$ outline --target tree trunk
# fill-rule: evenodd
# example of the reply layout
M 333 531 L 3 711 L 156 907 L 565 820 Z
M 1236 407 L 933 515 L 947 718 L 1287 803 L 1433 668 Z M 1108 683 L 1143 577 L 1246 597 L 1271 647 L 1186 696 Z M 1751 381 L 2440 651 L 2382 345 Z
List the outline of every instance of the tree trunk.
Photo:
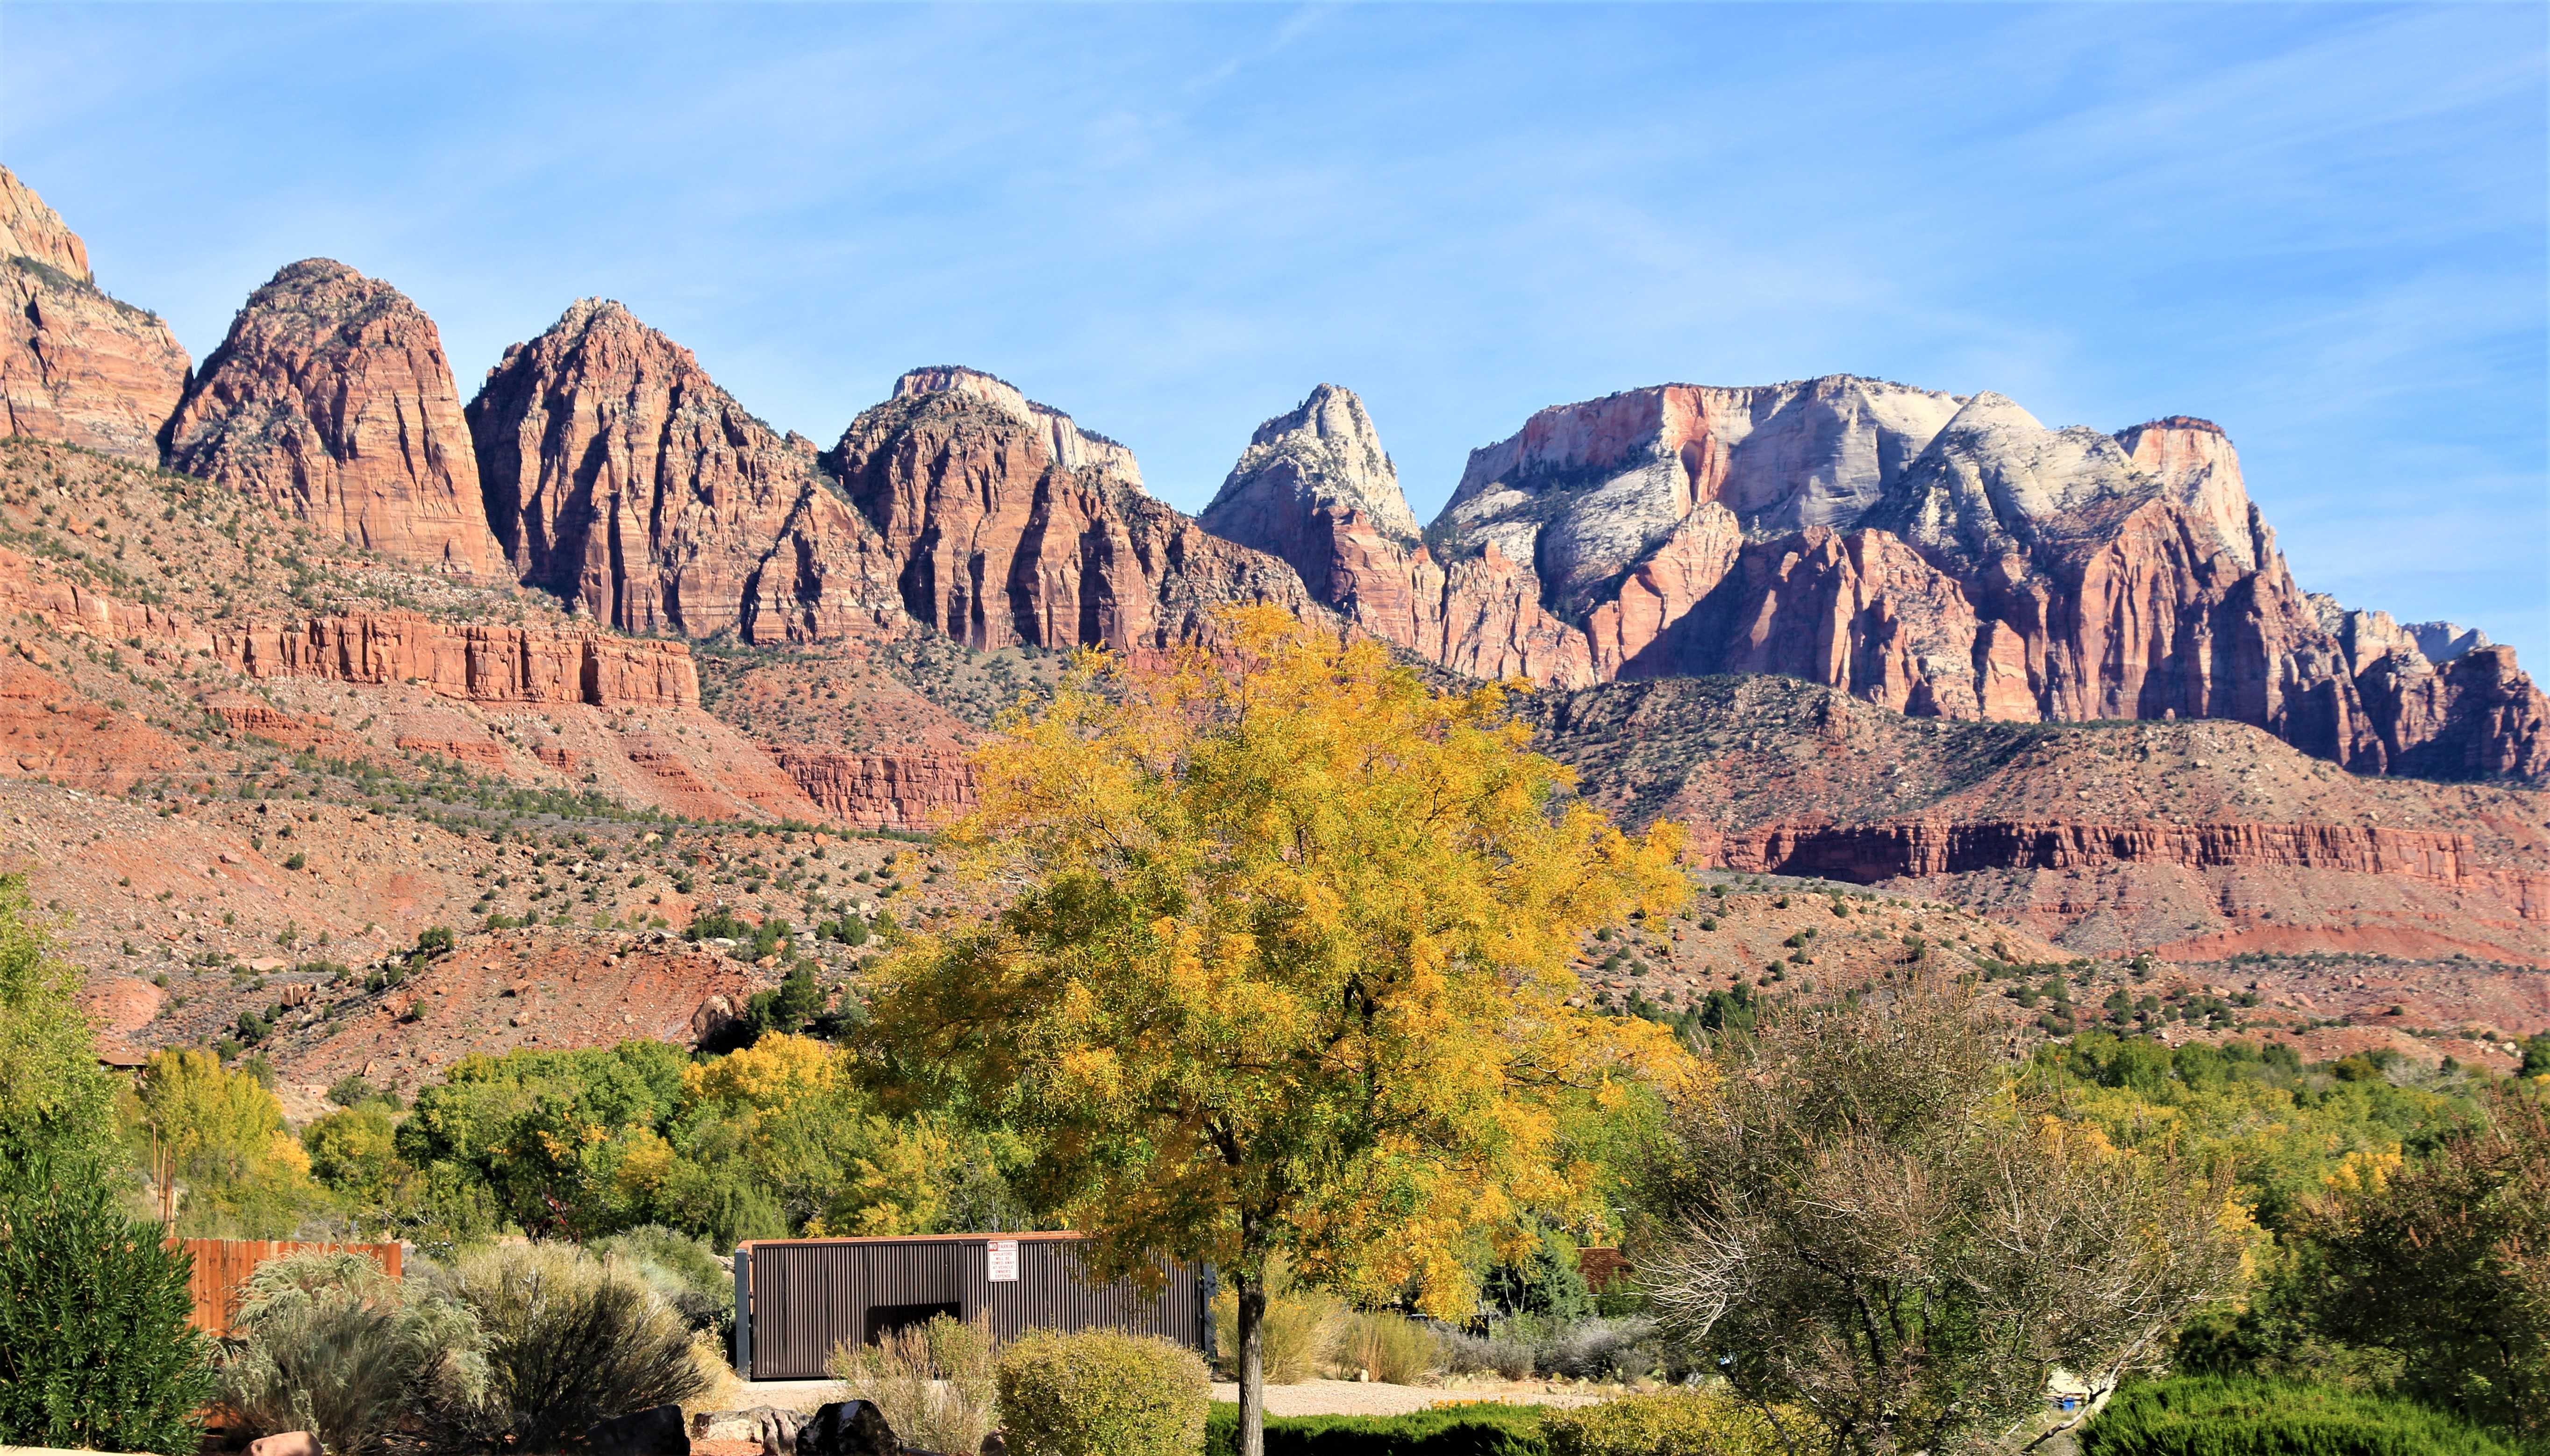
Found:
M 1238 1456 L 1264 1456 L 1264 1407 L 1263 1321 L 1267 1295 L 1262 1281 L 1252 1281 L 1244 1274 L 1232 1275 L 1236 1306 L 1238 1411 Z

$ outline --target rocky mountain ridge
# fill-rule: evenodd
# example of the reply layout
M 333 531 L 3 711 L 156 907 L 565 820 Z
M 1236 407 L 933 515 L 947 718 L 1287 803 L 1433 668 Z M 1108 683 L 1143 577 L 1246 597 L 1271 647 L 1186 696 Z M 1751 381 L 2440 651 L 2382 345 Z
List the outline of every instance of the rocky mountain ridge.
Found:
M 1293 560 L 1322 599 L 1359 626 L 1445 666 L 1574 688 L 1605 680 L 1762 672 L 1804 678 L 1912 716 L 2056 722 L 2226 718 L 2252 724 L 2356 771 L 2535 779 L 2550 771 L 2550 702 L 2485 637 L 2442 623 L 2403 629 L 2382 614 L 2349 614 L 2299 591 L 2245 488 L 2231 440 L 2212 423 L 2179 415 L 2109 435 L 2079 427 L 2051 431 L 2002 395 L 1955 397 L 1848 375 L 1744 390 L 1668 385 L 1541 411 L 1507 440 L 1480 450 L 1420 547 L 1364 525 L 1382 511 L 1321 503 L 1371 499 L 1383 486 L 1335 466 L 1336 448 L 1270 420 L 1207 514 L 1245 542 Z M 1382 457 L 1367 422 L 1356 455 Z

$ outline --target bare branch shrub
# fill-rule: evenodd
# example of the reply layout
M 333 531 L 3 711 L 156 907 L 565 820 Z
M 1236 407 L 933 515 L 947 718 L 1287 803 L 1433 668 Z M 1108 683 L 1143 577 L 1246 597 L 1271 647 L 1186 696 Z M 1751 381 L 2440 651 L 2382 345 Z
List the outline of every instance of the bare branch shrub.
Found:
M 1793 1008 L 1721 1042 L 1724 1078 L 1717 1098 L 1681 1116 L 1675 1151 L 1650 1174 L 1649 1203 L 1673 1234 L 1646 1274 L 1663 1326 L 1754 1403 L 1794 1403 L 1814 1412 L 1845 1451 L 1946 1451 L 2007 1430 L 2041 1408 L 2049 1372 L 2065 1368 L 2105 1396 L 2127 1371 L 2157 1363 L 2169 1335 L 2195 1309 L 2230 1291 L 2239 1279 L 2240 1222 L 2225 1185 L 2168 1160 L 2116 1148 L 2092 1127 L 2070 1122 L 2004 1057 L 2002 1032 L 1979 1013 L 1969 986 L 1935 972 L 1912 970 L 1859 1001 Z

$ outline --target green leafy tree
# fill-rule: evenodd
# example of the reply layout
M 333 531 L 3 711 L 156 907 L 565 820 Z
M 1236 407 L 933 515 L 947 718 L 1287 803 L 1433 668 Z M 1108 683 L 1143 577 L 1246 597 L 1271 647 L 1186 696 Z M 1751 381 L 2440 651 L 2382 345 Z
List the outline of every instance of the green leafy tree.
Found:
M 2307 1209 L 2300 1227 L 2305 1298 L 2319 1328 L 2340 1340 L 2389 1349 L 2402 1357 L 2399 1383 L 2406 1393 L 2480 1422 L 2516 1432 L 2526 1441 L 2550 1445 L 2550 1122 L 2538 1102 L 2518 1092 L 2501 1093 L 2488 1125 L 2453 1138 L 2428 1157 L 2339 1183 Z
M 77 971 L 52 957 L 49 940 L 35 920 L 22 875 L 0 876 L 0 1187 L 31 1179 L 39 1165 L 50 1176 L 76 1177 L 111 1160 L 116 1148 L 115 1084 L 99 1064 L 91 1025 L 76 1005 Z
M 162 1210 L 173 1212 L 177 1232 L 209 1236 L 287 1237 L 322 1201 L 301 1142 L 288 1131 L 279 1101 L 253 1074 L 228 1069 L 212 1051 L 169 1049 L 152 1053 L 128 1100 L 126 1114 L 136 1151 L 147 1157 L 158 1183 Z
M 1012 715 L 975 761 L 983 800 L 952 840 L 1018 894 L 993 922 L 914 941 L 879 971 L 866 1042 L 890 1072 L 930 1092 L 955 1092 L 1030 1138 L 1024 1186 L 1037 1205 L 1086 1230 L 1095 1273 L 1156 1279 L 1162 1255 L 1213 1263 L 1236 1294 L 1242 1456 L 1263 1452 L 1262 1325 L 1270 1267 L 1281 1258 L 1312 1281 L 1382 1295 L 1409 1290 L 1432 1312 L 1470 1308 L 1480 1243 L 1522 1253 L 1537 1235 L 1536 1209 L 1589 1216 L 1599 1174 L 1565 1157 L 1560 1116 L 1573 1103 L 1619 1100 L 1625 1077 L 1683 1077 L 1689 1064 L 1661 1026 L 1585 1013 L 1568 963 L 1581 935 L 1639 905 L 1662 913 L 1687 893 L 1673 825 L 1631 840 L 1567 790 L 1568 770 L 1528 751 L 1498 688 L 1438 695 L 1372 642 L 1343 645 L 1268 609 L 1232 614 L 1230 650 L 1125 667 L 1084 655 L 1040 715 Z
M 159 1226 L 132 1219 L 118 1207 L 126 1182 L 114 1164 L 117 1135 L 114 1086 L 98 1065 L 91 1027 L 75 1006 L 76 973 L 52 958 L 50 942 L 35 922 L 22 877 L 0 877 L 0 1440 L 13 1444 L 170 1452 L 192 1450 L 200 1432 L 193 1413 L 211 1392 L 210 1347 L 189 1324 L 188 1259 L 164 1246 Z

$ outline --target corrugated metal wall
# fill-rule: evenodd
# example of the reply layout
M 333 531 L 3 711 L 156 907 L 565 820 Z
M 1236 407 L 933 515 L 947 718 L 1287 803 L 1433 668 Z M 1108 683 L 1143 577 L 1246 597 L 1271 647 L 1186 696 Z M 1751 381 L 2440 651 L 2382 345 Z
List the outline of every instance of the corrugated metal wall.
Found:
M 1047 1233 L 868 1239 L 758 1241 L 745 1244 L 749 1293 L 749 1379 L 820 1378 L 834 1344 L 875 1338 L 880 1318 L 916 1317 L 936 1307 L 967 1320 L 986 1313 L 995 1337 L 1006 1342 L 1032 1328 L 1062 1329 L 1113 1328 L 1164 1337 L 1199 1350 L 1206 1345 L 1209 1298 L 1201 1272 L 1185 1265 L 1166 1265 L 1167 1283 L 1158 1296 L 1143 1296 L 1128 1281 L 1093 1288 L 1081 1276 L 1076 1235 Z M 1018 1239 L 1018 1279 L 995 1283 L 989 1279 L 989 1247 L 994 1238 Z

